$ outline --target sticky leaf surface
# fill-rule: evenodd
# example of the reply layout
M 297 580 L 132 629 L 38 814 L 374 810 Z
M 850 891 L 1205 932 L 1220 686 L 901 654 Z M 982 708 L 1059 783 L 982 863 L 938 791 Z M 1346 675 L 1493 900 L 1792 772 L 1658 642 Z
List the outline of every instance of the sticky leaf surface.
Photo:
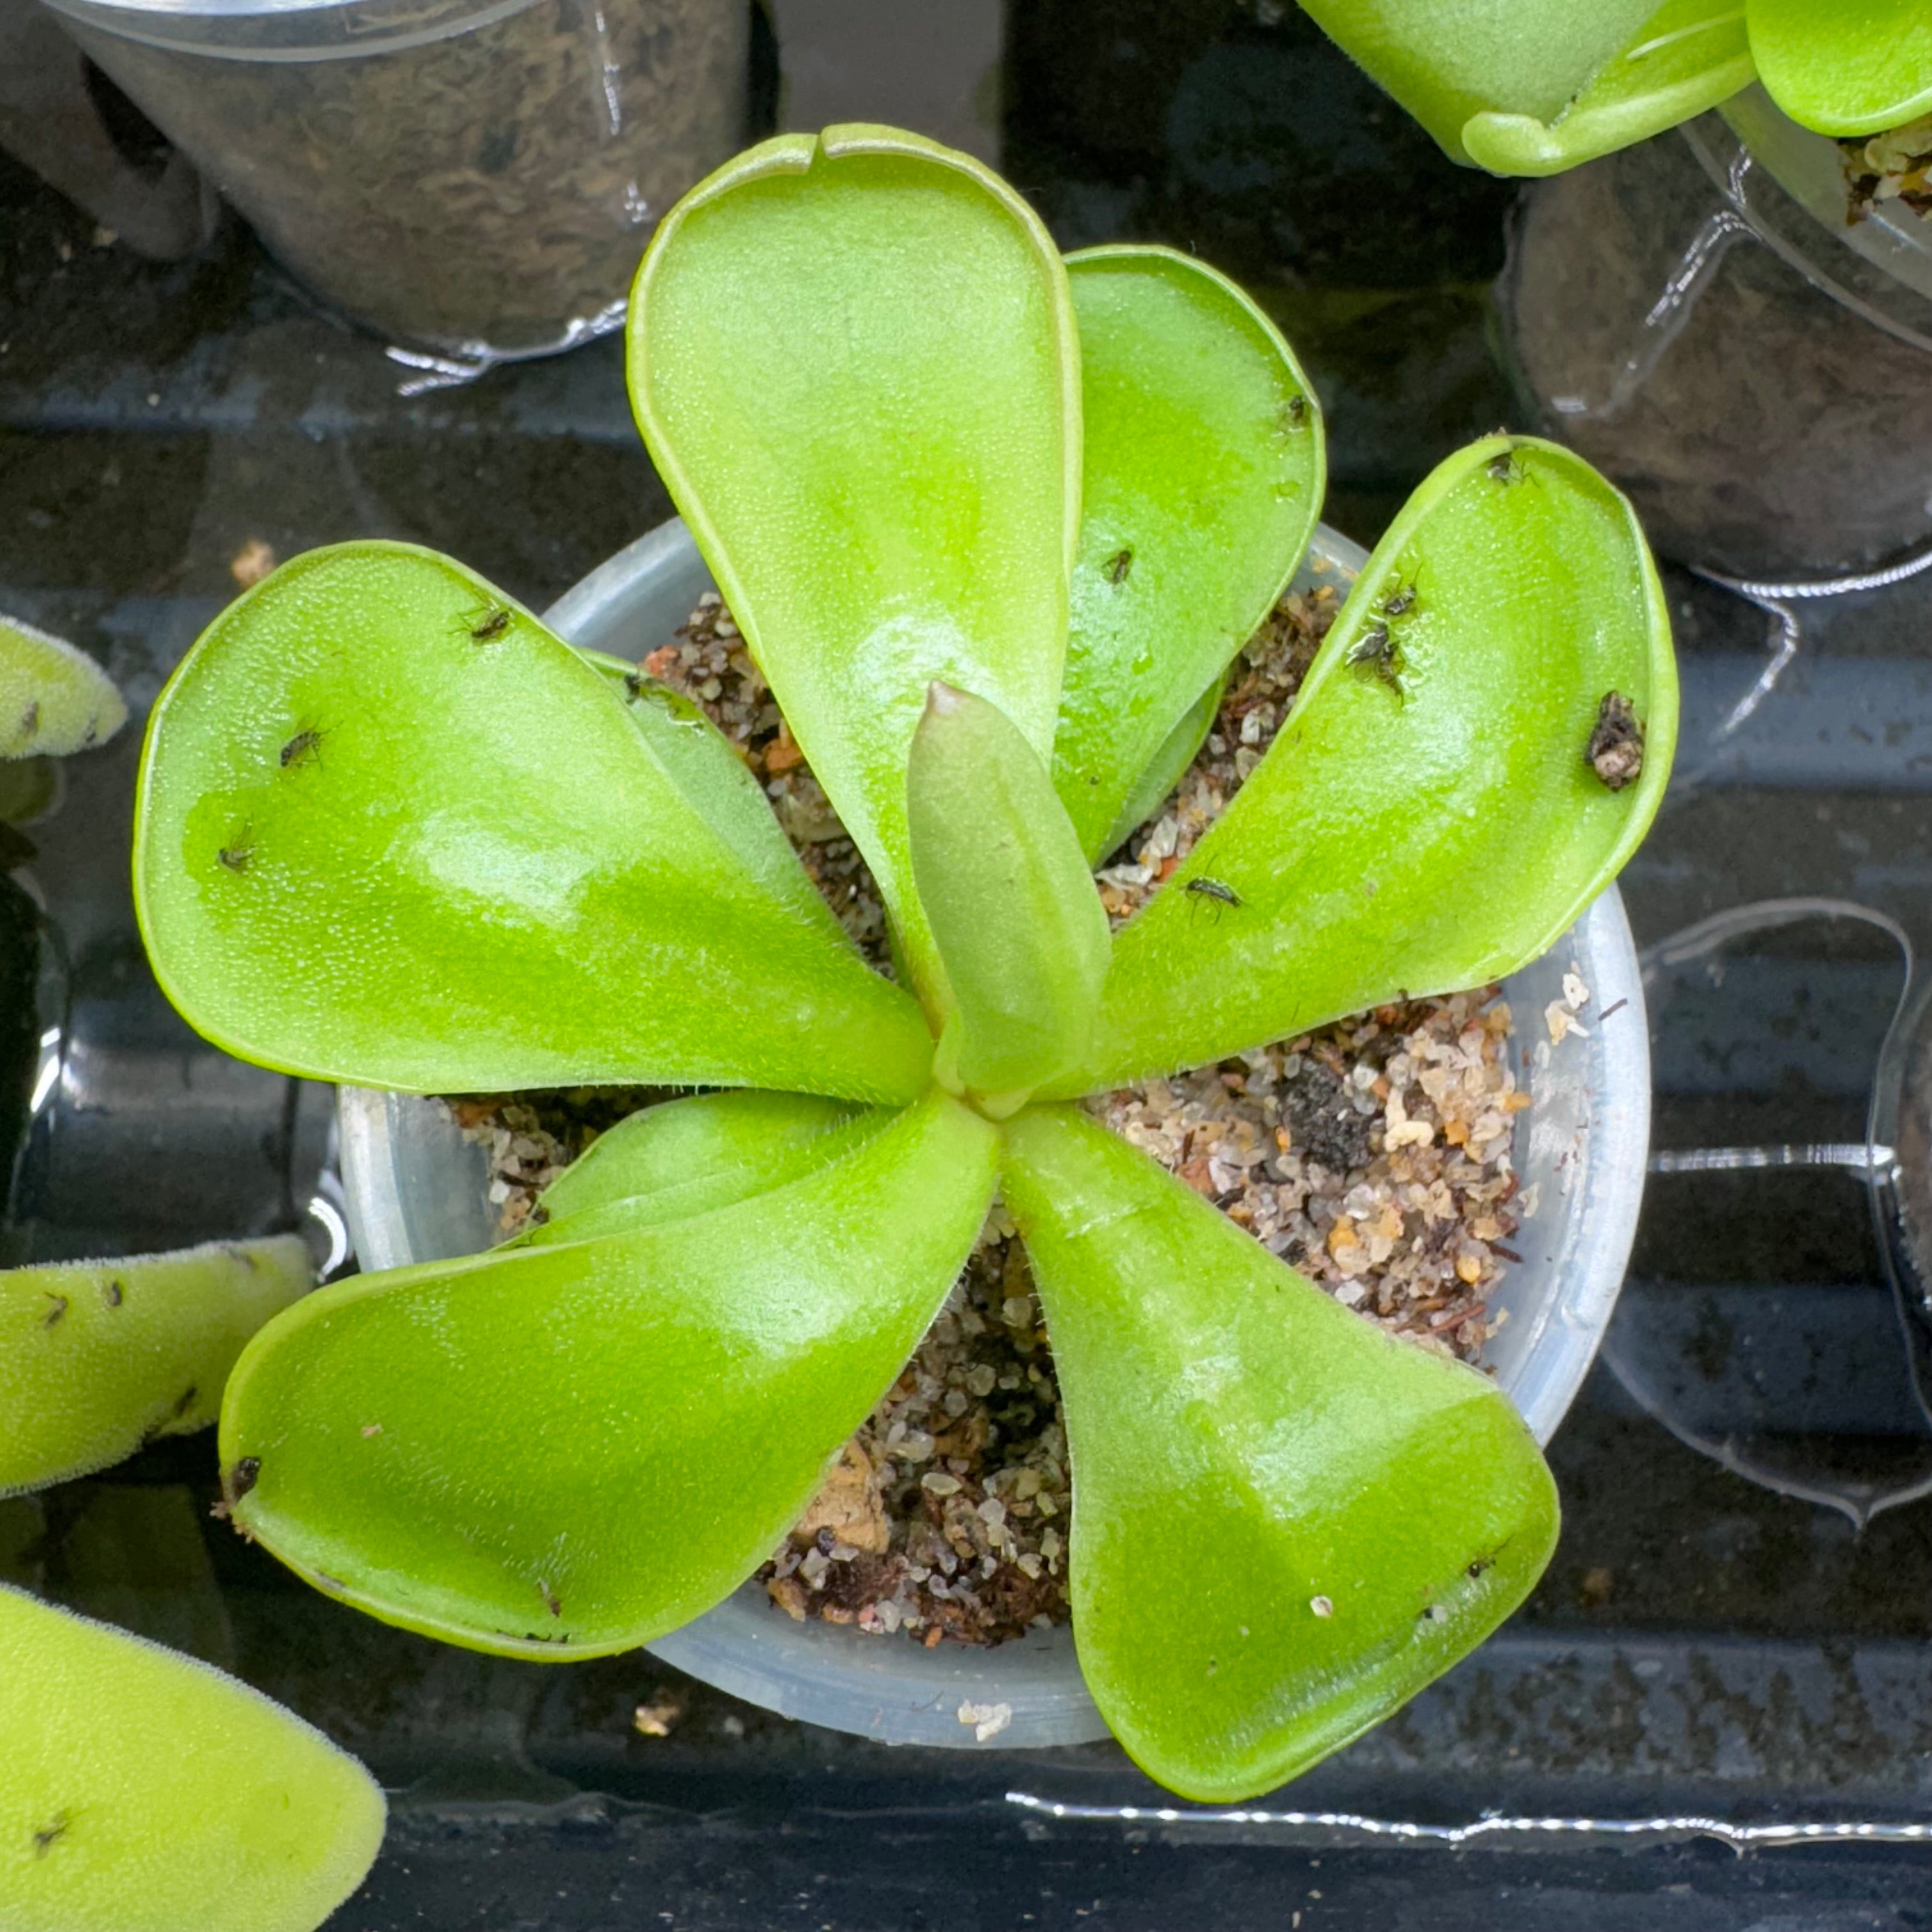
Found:
M 986 1122 L 936 1092 L 836 1164 L 734 1208 L 604 1239 L 534 1246 L 357 1280 L 313 1296 L 257 1339 L 231 1378 L 220 1442 L 236 1522 L 320 1587 L 386 1620 L 476 1648 L 556 1660 L 627 1648 L 685 1622 L 718 1601 L 766 1558 L 814 1491 L 834 1456 L 899 1371 L 943 1300 L 980 1228 L 992 1192 L 996 1138 Z
M 1514 970 L 1546 948 L 1613 877 L 1642 836 L 1662 796 L 1675 742 L 1677 691 L 1666 609 L 1647 548 L 1628 503 L 1580 458 L 1539 440 L 1492 437 L 1448 459 L 1417 490 L 1375 551 L 1307 676 L 1289 718 L 1222 818 L 1140 914 L 1118 934 L 1092 1048 L 1071 1091 L 1095 1090 L 1216 1060 L 1386 1001 L 1478 986 Z M 1627 700 L 1645 737 L 1641 777 L 1612 790 L 1588 760 L 1606 696 Z
M 937 994 L 931 945 L 912 889 L 904 821 L 905 758 L 932 680 L 953 682 L 999 704 L 1042 758 L 1050 752 L 1064 650 L 1068 560 L 1079 506 L 1078 354 L 1064 268 L 1042 228 L 1013 191 L 968 158 L 892 130 L 845 127 L 766 142 L 702 183 L 660 224 L 634 286 L 628 335 L 631 394 L 644 439 L 811 766 L 874 872 L 928 1002 Z
M 1072 576 L 1065 683 L 1054 752 L 1054 782 L 1090 860 L 1102 856 L 1108 833 L 1162 746 L 1264 617 L 1298 566 L 1318 514 L 1326 480 L 1322 430 L 1317 399 L 1285 341 L 1264 315 L 1229 280 L 1192 257 L 1161 248 L 1117 247 L 1083 251 L 1066 263 L 1080 331 L 1084 429 L 1083 516 Z
M 125 722 L 126 707 L 116 686 L 90 656 L 63 641 L 18 621 L 0 616 L 0 759 L 66 755 L 106 741 Z
M 1051 1333 L 1064 1406 L 1075 1491 L 1069 1569 L 1076 1642 L 1084 1679 L 1114 1732 L 1149 1774 L 1190 1798 L 1244 1799 L 1294 1776 L 1384 1717 L 1478 1644 L 1522 1600 L 1550 1557 L 1558 1522 L 1555 1487 L 1531 1436 L 1507 1399 L 1478 1372 L 1388 1336 L 1332 1300 L 1148 1159 L 1072 1109 L 1032 1108 L 1007 1125 L 1001 1185 L 1025 1241 Z
M 122 1260 L 43 1264 L 0 1272 L 0 1495 L 63 1481 L 124 1459 L 154 1436 L 192 1432 L 214 1421 L 226 1378 L 244 1342 L 265 1322 L 310 1288 L 314 1279 L 310 1255 L 301 1239 L 287 1237 Z
M 0 1586 L 0 1924 L 18 1932 L 313 1932 L 362 1882 L 380 1846 L 386 1815 L 382 1792 L 363 1768 L 317 1731 L 244 1684 L 188 1658 Z
M 1076 833 L 1042 761 L 998 707 L 968 693 L 936 684 L 912 744 L 908 777 L 910 842 L 916 882 L 932 927 L 952 1002 L 935 1062 L 938 1076 L 998 1114 L 1010 1111 L 1035 1086 L 1068 1066 L 1086 1046 L 1111 947 L 1108 926 Z
M 609 681 L 481 579 L 446 559 L 405 545 L 368 543 L 310 553 L 285 566 L 224 613 L 193 650 L 156 705 L 143 761 L 136 815 L 136 902 L 157 977 L 191 1024 L 239 1056 L 300 1074 L 428 1093 L 627 1081 L 836 1088 L 862 1099 L 908 1100 L 920 1088 L 931 1044 L 914 1001 L 871 971 L 832 924 L 700 815 L 689 772 L 662 760 Z

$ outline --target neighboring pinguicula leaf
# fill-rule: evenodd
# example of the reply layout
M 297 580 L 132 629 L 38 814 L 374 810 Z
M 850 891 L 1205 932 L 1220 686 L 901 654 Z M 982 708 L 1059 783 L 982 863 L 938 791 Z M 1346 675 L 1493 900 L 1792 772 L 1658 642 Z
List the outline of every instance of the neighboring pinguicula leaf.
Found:
M 310 1726 L 244 1684 L 189 1658 L 2 1586 L 0 1592 L 0 1926 L 27 1932 L 314 1932 L 360 1884 L 380 1849 L 386 1814 L 382 1792 L 363 1768 Z
M 905 758 L 932 681 L 959 684 L 1000 706 L 1042 760 L 1052 754 L 1066 631 L 1068 562 L 1078 518 L 1081 452 L 1078 350 L 1065 272 L 1040 222 L 1007 185 L 968 158 L 896 130 L 855 125 L 766 141 L 700 183 L 660 224 L 636 280 L 628 335 L 631 395 L 642 435 L 815 775 L 874 871 L 928 1012 L 944 1010 L 932 945 L 913 888 L 905 826 Z
M 1424 125 L 1452 157 L 1468 161 L 1462 130 L 1473 117 L 1492 111 L 1552 124 L 1625 49 L 1642 39 L 1658 0 L 1303 0 L 1304 10 Z
M 1732 0 L 1670 0 L 1622 52 L 1595 74 L 1585 88 L 1552 119 L 1497 109 L 1472 116 L 1460 136 L 1468 159 L 1496 173 L 1529 176 L 1547 176 L 1658 134 L 1720 103 L 1752 80 L 1754 68 L 1742 9 Z
M 115 686 L 91 658 L 68 644 L 20 622 L 0 616 L 0 759 L 66 755 L 106 741 L 126 720 L 126 706 Z
M 308 1298 L 245 1352 L 231 1380 L 220 1442 L 233 1520 L 319 1587 L 392 1622 L 473 1648 L 520 1655 L 596 1655 L 634 1647 L 708 1610 L 766 1559 L 933 1319 L 980 1229 L 992 1193 L 997 1136 L 984 1120 L 937 1090 L 831 1166 L 716 1212 L 596 1239 L 532 1246 L 356 1279 Z
M 1160 892 L 1119 934 L 1090 1054 L 1052 1093 L 1094 1091 L 1220 1059 L 1384 1002 L 1474 986 L 1513 972 L 1546 950 L 1613 877 L 1643 836 L 1661 799 L 1675 744 L 1678 695 L 1666 611 L 1649 553 L 1628 503 L 1577 456 L 1534 439 L 1490 437 L 1447 459 L 1419 488 L 1376 549 L 1308 674 L 1288 719 L 1225 814 Z M 1629 704 L 1642 746 L 1640 776 L 1612 790 L 1590 760 L 1604 703 L 1613 694 Z
M 994 1120 L 1008 1117 L 1042 1083 L 1074 1063 L 1087 1045 L 1111 950 L 1109 929 L 1075 832 L 1045 766 L 1013 724 L 991 703 L 937 683 L 911 745 L 908 771 L 908 816 L 914 876 L 940 955 L 951 1002 L 934 1060 L 934 1078 Z
M 1787 115 L 1822 134 L 1844 136 L 1874 133 L 1903 124 L 1932 110 L 1932 18 L 1922 0 L 1856 0 L 1856 4 L 1820 4 L 1820 0 L 1749 0 L 1748 22 L 1751 52 L 1766 88 Z
M 1503 174 L 1548 176 L 1655 134 L 1720 103 L 1758 77 L 1784 112 L 1818 133 L 1840 136 L 1876 133 L 1910 122 L 1932 107 L 1932 23 L 1921 0 L 1858 0 L 1855 6 L 1802 0 L 1303 0 L 1306 10 L 1456 158 Z
M 286 565 L 224 611 L 193 649 L 155 704 L 140 777 L 135 859 L 135 905 L 160 985 L 194 1025 L 232 1052 L 294 1073 L 429 1093 L 637 1081 L 825 1088 L 861 1100 L 909 1100 L 925 1079 L 932 1045 L 914 1003 L 869 970 L 809 892 L 773 886 L 770 863 L 700 815 L 701 786 L 632 717 L 613 684 L 482 580 L 448 560 L 406 545 L 373 543 L 314 551 Z
M 266 1321 L 308 1291 L 314 1279 L 307 1246 L 298 1238 L 285 1237 L 119 1260 L 49 1264 L 0 1272 L 0 1496 L 66 1480 L 122 1460 L 157 1436 L 194 1432 L 215 1420 L 227 1376 L 244 1343 Z
M 1286 343 L 1252 302 L 1224 277 L 1189 256 L 1154 247 L 1090 249 L 1069 257 L 1067 268 L 1079 328 L 1084 444 L 1082 526 L 1072 577 L 1065 679 L 1054 753 L 1054 781 L 1089 860 L 1096 860 L 1147 815 L 1123 812 L 1150 765 L 1166 769 L 1170 784 L 1197 750 L 1208 720 L 1190 716 L 1272 608 L 1306 549 L 1324 492 L 1325 460 L 1318 404 Z M 1196 722 L 1202 732 L 1161 759 L 1162 744 Z
M 1025 1242 L 1053 1343 L 1077 1488 L 1068 1566 L 1082 1673 L 1111 1729 L 1154 1776 L 1194 1799 L 1238 1800 L 1292 1777 L 1377 1721 L 1473 1647 L 1524 1599 L 1550 1557 L 1558 1521 L 1555 1486 L 1520 1415 L 1484 1376 L 1378 1330 L 1312 1286 L 1188 1188 L 1075 1110 L 1032 1108 L 1006 1126 L 1001 1186 Z

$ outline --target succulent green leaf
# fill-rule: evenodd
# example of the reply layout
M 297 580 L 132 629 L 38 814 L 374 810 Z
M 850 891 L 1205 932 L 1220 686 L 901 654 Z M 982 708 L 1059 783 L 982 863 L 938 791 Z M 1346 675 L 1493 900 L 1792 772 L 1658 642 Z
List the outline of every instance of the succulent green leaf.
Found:
M 194 1432 L 215 1420 L 226 1378 L 246 1341 L 266 1321 L 310 1290 L 314 1277 L 308 1250 L 299 1238 L 283 1237 L 122 1260 L 48 1264 L 0 1272 L 0 1496 L 66 1480 L 126 1458 L 154 1436 Z
M 1932 18 L 1922 0 L 1749 0 L 1750 47 L 1765 88 L 1786 114 L 1816 132 L 1839 136 L 1868 134 L 1904 124 L 1932 110 Z
M 518 1249 L 354 1280 L 310 1297 L 256 1338 L 231 1378 L 220 1444 L 235 1521 L 318 1587 L 386 1621 L 475 1648 L 555 1660 L 629 1648 L 702 1613 L 764 1562 L 813 1493 L 844 1442 L 898 1373 L 943 1301 L 980 1227 L 993 1190 L 994 1130 L 936 1090 L 842 1160 L 776 1190 L 712 1213 L 601 1239 Z
M 71 645 L 26 624 L 0 615 L 0 759 L 65 755 L 104 742 L 121 728 L 127 716 L 125 705 L 115 686 L 91 658 Z
M 817 1096 L 734 1090 L 667 1102 L 640 1111 L 606 1132 L 546 1190 L 538 1205 L 548 1219 L 521 1238 L 532 1244 L 576 1240 L 710 1211 L 773 1190 L 838 1159 L 892 1118 L 884 1109 L 862 1109 Z
M 1490 110 L 1473 116 L 1462 130 L 1462 142 L 1470 160 L 1494 173 L 1526 176 L 1546 176 L 1645 139 L 1712 107 L 1751 82 L 1754 69 L 1740 0 L 1669 0 L 1622 51 L 1598 71 L 1586 88 L 1549 122 L 1528 114 Z
M 1492 112 L 1552 124 L 1624 50 L 1642 39 L 1657 0 L 1302 0 L 1306 11 L 1429 130 L 1454 159 L 1474 159 L 1463 146 L 1463 130 L 1473 118 Z
M 1031 1108 L 1006 1126 L 1002 1186 L 1025 1242 L 1054 1343 L 1075 1486 L 1069 1569 L 1076 1642 L 1086 1683 L 1114 1732 L 1150 1774 L 1192 1799 L 1238 1802 L 1292 1778 L 1385 1716 L 1477 1645 L 1526 1598 L 1552 1553 L 1558 1522 L 1556 1490 L 1533 1440 L 1507 1398 L 1479 1373 L 1384 1333 L 1319 1292 L 1181 1184 L 1074 1109 Z
M 274 573 L 225 611 L 197 643 L 156 704 L 143 758 L 136 816 L 135 902 L 157 977 L 191 1024 L 240 1057 L 310 1076 L 426 1093 L 628 1082 L 830 1088 L 856 1099 L 903 1102 L 920 1090 L 932 1044 L 914 1002 L 878 975 L 766 856 L 747 862 L 744 814 L 715 830 L 692 800 L 712 796 L 601 674 L 484 580 L 450 560 L 405 544 L 369 543 L 311 552 Z
M 1050 754 L 1064 656 L 1068 566 L 1080 508 L 1079 353 L 1064 268 L 1040 222 L 1012 189 L 970 158 L 896 130 L 856 125 L 768 140 L 702 182 L 659 225 L 634 287 L 628 338 L 630 391 L 643 437 L 818 778 L 874 872 L 928 1007 L 941 1004 L 932 944 L 912 886 L 904 818 L 906 756 L 932 680 L 958 683 L 999 704 L 1042 758 Z
M 1378 546 L 1315 661 L 1286 724 L 1218 824 L 1117 939 L 1092 1047 L 1076 1082 L 1054 1082 L 1056 1092 L 1090 1091 L 1218 1059 L 1382 1002 L 1477 986 L 1514 970 L 1547 948 L 1612 878 L 1642 837 L 1662 797 L 1676 738 L 1677 688 L 1666 610 L 1648 548 L 1628 503 L 1579 457 L 1538 440 L 1496 436 L 1456 453 L 1424 480 Z M 1644 736 L 1641 776 L 1612 790 L 1589 759 L 1606 698 L 1626 700 Z
M 838 950 L 846 944 L 842 928 L 801 866 L 796 852 L 782 830 L 758 780 L 699 706 L 680 692 L 633 674 L 625 686 L 628 710 L 659 766 L 701 820 L 728 843 L 746 867 L 777 902 Z
M 1319 404 L 1288 346 L 1268 317 L 1232 281 L 1192 256 L 1162 248 L 1120 246 L 1083 250 L 1066 262 L 1079 326 L 1084 429 L 1083 514 L 1072 580 L 1064 688 L 1054 752 L 1054 780 L 1090 860 L 1105 854 L 1108 834 L 1165 744 L 1265 616 L 1297 567 L 1320 512 L 1326 477 Z
M 907 781 L 910 850 L 917 890 L 929 920 L 952 1000 L 935 1060 L 935 1076 L 996 1118 L 1012 1111 L 1036 1085 L 1071 1065 L 1087 1045 L 1111 949 L 1109 930 L 1076 832 L 1041 758 L 995 704 L 936 682 L 911 745 Z
M 1214 724 L 1228 682 L 1225 675 L 1215 679 L 1176 725 L 1153 758 L 1100 843 L 1098 856 L 1102 858 L 1118 850 L 1134 831 L 1151 819 L 1192 765 Z
M 382 1793 L 364 1768 L 312 1727 L 244 1684 L 189 1658 L 2 1586 L 0 1592 L 0 1924 L 20 1932 L 314 1932 L 360 1884 L 379 1850 L 386 1817 Z

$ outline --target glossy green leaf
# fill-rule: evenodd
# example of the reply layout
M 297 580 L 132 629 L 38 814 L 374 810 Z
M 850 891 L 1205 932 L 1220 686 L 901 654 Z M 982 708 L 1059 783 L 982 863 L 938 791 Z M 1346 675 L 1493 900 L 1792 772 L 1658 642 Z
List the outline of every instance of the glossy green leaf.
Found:
M 1 1587 L 0 1592 L 0 1918 L 8 1932 L 311 1932 L 360 1885 L 380 1846 L 386 1814 L 382 1792 L 365 1771 L 314 1728 L 237 1680 L 158 1646 Z
M 1216 678 L 1178 723 L 1154 756 L 1100 844 L 1098 856 L 1102 859 L 1118 850 L 1132 833 L 1152 818 L 1191 766 L 1214 722 L 1228 682 L 1224 675 Z
M 1084 452 L 1082 520 L 1072 574 L 1065 681 L 1054 753 L 1054 780 L 1090 860 L 1103 856 L 1108 832 L 1163 746 L 1267 615 L 1296 568 L 1318 518 L 1326 484 L 1324 441 L 1318 400 L 1286 343 L 1264 314 L 1232 281 L 1192 256 L 1165 248 L 1124 246 L 1084 250 L 1066 262 L 1080 335 Z
M 1181 1184 L 1075 1110 L 1037 1108 L 1008 1124 L 1001 1185 L 1026 1244 L 1053 1341 L 1075 1487 L 1069 1570 L 1076 1643 L 1086 1683 L 1114 1734 L 1150 1774 L 1190 1798 L 1240 1801 L 1292 1778 L 1388 1714 L 1478 1643 L 1526 1598 L 1551 1555 L 1558 1522 L 1555 1486 L 1528 1432 L 1506 1398 L 1478 1372 L 1389 1336 L 1324 1295 Z
M 142 762 L 136 824 L 135 902 L 157 977 L 191 1024 L 240 1057 L 309 1076 L 430 1093 L 628 1082 L 831 1088 L 856 1099 L 904 1101 L 920 1089 L 932 1044 L 914 1001 L 872 971 L 830 921 L 699 814 L 688 766 L 667 762 L 606 679 L 482 580 L 449 560 L 407 545 L 369 543 L 314 552 L 284 566 L 223 613 L 192 650 L 156 704 Z
M 670 1101 L 641 1110 L 604 1134 L 545 1191 L 538 1205 L 548 1220 L 520 1238 L 526 1244 L 576 1240 L 708 1212 L 776 1189 L 844 1156 L 892 1118 L 883 1109 L 862 1109 L 817 1096 L 736 1090 Z
M 1039 1084 L 1072 1065 L 1086 1046 L 1111 948 L 1108 928 L 1076 832 L 1041 758 L 994 704 L 936 682 L 911 746 L 907 779 L 910 849 L 918 892 L 929 919 L 952 1000 L 935 1059 L 935 1076 L 997 1119 L 1014 1110 Z
M 1142 911 L 1118 936 L 1093 1047 L 1078 1077 L 1055 1091 L 1093 1090 L 1217 1059 L 1383 1002 L 1476 986 L 1516 970 L 1548 947 L 1616 873 L 1643 836 L 1662 796 L 1675 745 L 1678 695 L 1666 607 L 1648 550 L 1630 506 L 1579 457 L 1538 440 L 1492 437 L 1450 457 L 1424 482 L 1378 546 L 1311 668 L 1287 723 L 1220 820 Z M 1629 700 L 1647 737 L 1641 778 L 1613 791 L 1587 760 L 1604 699 L 1613 692 Z
M 526 1248 L 356 1279 L 313 1295 L 256 1338 L 231 1378 L 220 1444 L 236 1522 L 320 1588 L 386 1620 L 468 1647 L 554 1660 L 624 1650 L 678 1626 L 718 1601 L 764 1560 L 814 1492 L 833 1457 L 901 1369 L 942 1302 L 980 1228 L 991 1196 L 997 1139 L 986 1123 L 936 1090 L 836 1165 L 720 1211 L 603 1239 Z
M 1657 0 L 1302 0 L 1305 10 L 1429 130 L 1454 159 L 1472 159 L 1462 145 L 1463 130 L 1473 118 L 1493 111 L 1549 124 L 1623 51 L 1642 38 Z
M 0 616 L 0 759 L 66 755 L 107 740 L 126 720 L 126 707 L 116 686 L 90 657 L 70 645 L 24 623 Z
M 776 902 L 837 950 L 848 943 L 837 920 L 805 872 L 796 851 L 779 825 L 760 782 L 698 705 L 674 689 L 634 675 L 625 684 L 628 710 L 662 772 L 678 788 L 696 815 L 730 845 L 748 872 Z
M 904 762 L 931 681 L 956 682 L 1000 705 L 1042 758 L 1049 754 L 1061 682 L 1069 562 L 1080 507 L 1078 351 L 1064 270 L 1046 232 L 1018 196 L 975 161 L 907 134 L 860 125 L 768 140 L 702 182 L 660 224 L 634 285 L 628 336 L 631 396 L 644 440 L 812 768 L 877 876 L 928 1006 L 940 1005 L 931 944 L 912 889 L 905 831 Z
M 0 1272 L 0 1495 L 61 1482 L 124 1459 L 154 1436 L 193 1432 L 215 1420 L 226 1378 L 245 1342 L 266 1321 L 308 1291 L 314 1280 L 309 1252 L 300 1238 L 286 1237 L 120 1260 L 50 1264 Z
M 1624 50 L 1599 71 L 1583 92 L 1550 122 L 1529 115 L 1490 110 L 1472 116 L 1462 132 L 1463 148 L 1476 164 L 1501 175 L 1548 176 L 1648 137 L 1712 107 L 1751 82 L 1754 70 L 1740 0 L 1669 0 Z
M 1764 86 L 1783 110 L 1800 123 L 1824 134 L 1842 136 L 1872 134 L 1904 124 L 1932 110 L 1932 12 L 1919 0 L 1749 0 L 1750 46 Z

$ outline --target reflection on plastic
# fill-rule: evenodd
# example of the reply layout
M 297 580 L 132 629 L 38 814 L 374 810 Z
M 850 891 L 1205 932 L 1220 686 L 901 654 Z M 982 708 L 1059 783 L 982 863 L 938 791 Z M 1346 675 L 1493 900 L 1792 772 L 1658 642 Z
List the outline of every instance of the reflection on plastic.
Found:
M 1794 1255 L 1791 1279 L 1730 1281 L 1690 1257 L 1673 1279 L 1633 1279 L 1603 1356 L 1626 1393 L 1679 1439 L 1732 1472 L 1774 1491 L 1839 1509 L 1861 1526 L 1880 1510 L 1932 1492 L 1932 1417 L 1924 1265 L 1898 1196 L 1928 1187 L 1922 1156 L 1899 1144 L 1894 1129 L 1927 1004 L 1913 986 L 1914 945 L 1904 928 L 1884 914 L 1844 901 L 1806 898 L 1754 902 L 1703 920 L 1654 946 L 1644 957 L 1662 1138 L 1686 1138 L 1707 1120 L 1745 1130 L 1738 1144 L 1668 1147 L 1652 1154 L 1650 1171 L 1703 1189 L 1693 1222 L 1707 1256 L 1741 1252 L 1752 1233 L 1746 1222 L 1791 1207 L 1778 1197 L 1806 1169 L 1827 1177 L 1816 1246 L 1838 1269 Z M 1869 1211 L 1877 1246 L 1869 1280 L 1846 1279 L 1844 1263 L 1864 1251 L 1860 1212 Z M 1843 1228 L 1831 1226 L 1830 1176 L 1843 1176 Z
M 1932 1841 L 1932 1824 L 1875 1821 L 1797 1821 L 1758 1825 L 1736 1824 L 1699 1814 L 1639 1819 L 1486 1816 L 1459 1826 L 1382 1819 L 1356 1813 L 1079 1804 L 1048 1800 L 1021 1791 L 1009 1791 L 1006 1802 L 1019 1810 L 1058 1820 L 1148 1825 L 1276 1828 L 1282 1832 L 1457 1846 L 1484 1838 L 1564 1837 L 1612 1840 L 1713 1838 L 1742 1853 L 1750 1849 L 1808 1843 L 1919 1843 Z

